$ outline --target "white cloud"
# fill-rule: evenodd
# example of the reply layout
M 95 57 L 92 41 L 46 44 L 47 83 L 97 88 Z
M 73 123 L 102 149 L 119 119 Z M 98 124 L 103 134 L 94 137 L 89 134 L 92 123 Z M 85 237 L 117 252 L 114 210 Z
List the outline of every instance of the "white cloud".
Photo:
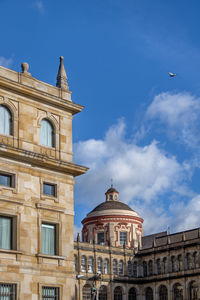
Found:
M 75 161 L 87 166 L 90 168 L 86 175 L 77 178 L 76 191 L 78 201 L 83 203 L 91 208 L 105 200 L 104 193 L 110 185 L 110 179 L 112 178 L 114 182 L 114 186 L 119 190 L 121 201 L 127 203 L 145 218 L 145 222 L 146 232 L 154 231 L 165 230 L 170 218 L 166 212 L 166 210 L 171 203 L 166 203 L 166 194 L 172 192 L 178 194 L 181 189 L 181 195 L 188 195 L 189 191 L 184 186 L 184 180 L 190 170 L 190 166 L 186 164 L 180 164 L 173 155 L 171 156 L 164 152 L 155 141 L 143 147 L 137 146 L 133 141 L 125 139 L 126 130 L 124 121 L 120 120 L 117 125 L 111 127 L 107 132 L 104 139 L 100 140 L 93 139 L 77 143 L 74 147 Z M 156 224 L 158 229 L 152 230 Z
M 173 216 L 171 222 L 172 220 L 173 228 L 177 231 L 181 231 L 190 229 L 195 228 L 200 226 L 199 216 L 200 214 L 200 195 L 195 195 L 191 200 L 190 199 L 186 205 L 182 202 L 176 203 L 170 207 L 170 211 L 172 212 Z
M 44 12 L 44 4 L 42 0 L 39 0 L 35 2 L 35 6 L 41 14 L 42 13 Z
M 13 62 L 12 58 L 6 58 L 2 56 L 0 56 L 0 65 L 4 67 L 9 68 L 12 64 Z
M 199 121 L 200 109 L 200 99 L 195 97 L 188 93 L 174 93 L 165 92 L 167 93 L 162 93 L 156 96 L 151 104 L 148 108 L 146 114 L 147 119 L 158 120 L 160 123 L 167 124 L 168 131 L 172 136 L 177 137 L 179 141 L 184 142 L 187 146 L 192 147 L 199 145 L 200 141 L 199 134 L 199 129 L 200 125 Z

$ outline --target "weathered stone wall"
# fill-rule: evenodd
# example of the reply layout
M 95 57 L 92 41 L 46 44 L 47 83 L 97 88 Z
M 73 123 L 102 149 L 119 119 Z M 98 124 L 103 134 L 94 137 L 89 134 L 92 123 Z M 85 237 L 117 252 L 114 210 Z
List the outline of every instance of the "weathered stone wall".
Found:
M 12 112 L 13 126 L 13 135 L 0 135 L 0 172 L 11 174 L 16 179 L 13 187 L 0 186 L 0 215 L 12 217 L 13 234 L 16 243 L 11 250 L 0 249 L 0 283 L 12 283 L 17 285 L 17 299 L 41 299 L 41 292 L 42 286 L 60 287 L 60 299 L 74 299 L 74 286 L 75 282 L 73 258 L 73 218 L 74 214 L 73 201 L 73 194 L 74 176 L 84 173 L 87 169 L 76 165 L 72 161 L 72 115 L 81 111 L 82 107 L 71 102 L 71 93 L 44 83 L 30 76 L 0 67 L 0 105 L 6 106 Z M 41 229 L 42 221 L 56 225 L 56 244 L 57 252 L 55 256 L 41 254 Z M 45 147 L 40 145 L 40 125 L 43 118 L 50 120 L 54 128 L 55 136 L 55 147 Z M 57 185 L 56 197 L 43 195 L 43 181 Z

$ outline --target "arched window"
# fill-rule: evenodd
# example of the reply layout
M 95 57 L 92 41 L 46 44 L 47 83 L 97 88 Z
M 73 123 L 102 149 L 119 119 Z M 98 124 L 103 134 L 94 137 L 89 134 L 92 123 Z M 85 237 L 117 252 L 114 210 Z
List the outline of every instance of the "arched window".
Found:
M 82 296 L 83 300 L 91 300 L 91 286 L 88 284 L 87 284 L 83 286 L 82 292 Z
M 159 300 L 168 300 L 168 292 L 166 287 L 167 286 L 161 285 L 159 289 Z
M 104 259 L 104 274 L 109 274 L 109 261 L 106 257 L 106 259 Z
M 153 292 L 152 288 L 148 287 L 147 287 L 145 291 L 145 300 L 153 300 Z
M 74 266 L 76 273 L 78 270 L 78 264 L 77 255 L 74 255 Z
M 84 256 L 81 256 L 81 272 L 86 272 L 87 262 L 86 256 L 82 255 Z
M 158 275 L 161 274 L 161 268 L 160 259 L 157 259 L 156 263 L 157 265 L 157 273 Z
M 174 285 L 173 290 L 173 300 L 183 300 L 183 290 L 182 286 L 178 283 Z
M 132 274 L 132 265 L 131 261 L 128 261 L 128 276 L 131 276 Z
M 123 276 L 123 262 L 121 259 L 119 262 L 119 275 L 122 276 Z
M 52 124 L 47 119 L 43 119 L 41 122 L 40 135 L 40 144 L 49 147 L 53 147 L 55 146 L 54 139 L 54 129 Z
M 153 275 L 153 263 L 151 259 L 148 263 L 148 271 L 150 276 Z
M 128 300 L 137 300 L 137 296 L 136 289 L 132 287 L 132 288 L 129 289 L 128 296 Z
M 173 255 L 171 258 L 171 272 L 175 272 L 175 258 Z
M 99 290 L 99 295 L 98 299 L 101 300 L 107 300 L 107 287 L 104 285 L 102 285 Z
M 117 275 L 117 261 L 115 258 L 113 261 L 113 275 Z
M 102 260 L 99 256 L 97 260 L 97 271 L 98 273 L 102 273 Z
M 90 256 L 88 259 L 88 273 L 93 273 L 93 257 Z
M 146 261 L 143 261 L 143 277 L 146 277 L 147 275 L 147 265 Z
M 122 288 L 119 286 L 115 288 L 114 291 L 114 300 L 122 300 Z
M 137 263 L 136 260 L 133 264 L 133 277 L 137 277 Z
M 194 281 L 192 281 L 189 286 L 189 298 L 190 296 L 189 300 L 198 300 L 198 284 Z
M 162 267 L 163 271 L 163 273 L 164 275 L 167 271 L 167 259 L 168 258 L 164 257 L 162 263 L 162 265 L 163 269 Z
M 3 134 L 7 135 L 11 135 L 13 134 L 12 131 L 12 115 L 9 109 L 3 105 L 0 105 L 0 133 Z

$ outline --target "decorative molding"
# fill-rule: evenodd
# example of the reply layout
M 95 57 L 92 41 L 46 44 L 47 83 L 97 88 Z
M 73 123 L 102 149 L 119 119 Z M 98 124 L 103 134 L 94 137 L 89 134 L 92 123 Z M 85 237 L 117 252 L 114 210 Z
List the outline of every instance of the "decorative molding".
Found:
M 63 213 L 65 212 L 65 208 L 58 207 L 46 204 L 37 203 L 35 204 L 36 208 L 41 209 L 53 211 Z

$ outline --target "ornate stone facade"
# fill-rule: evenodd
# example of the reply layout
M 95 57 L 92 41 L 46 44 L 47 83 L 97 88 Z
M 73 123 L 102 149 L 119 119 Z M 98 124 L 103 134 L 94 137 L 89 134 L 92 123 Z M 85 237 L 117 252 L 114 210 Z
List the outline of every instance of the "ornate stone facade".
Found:
M 68 90 L 52 86 L 33 78 L 28 71 L 28 64 L 23 64 L 21 73 L 0 67 L 0 299 L 13 299 L 17 300 L 28 299 L 48 299 L 48 295 L 55 299 L 73 299 L 75 280 L 73 260 L 74 249 L 73 238 L 73 220 L 74 216 L 73 201 L 73 193 L 74 177 L 84 173 L 87 169 L 73 163 L 72 158 L 72 121 L 73 115 L 81 111 L 83 107 L 72 102 L 71 94 Z M 51 141 L 41 140 L 41 130 L 50 130 Z M 42 129 L 41 126 L 43 119 L 46 127 Z M 53 235 L 54 240 L 50 239 Z
M 166 232 L 141 237 L 141 243 L 130 243 L 129 236 L 135 237 L 131 227 L 132 219 L 127 217 L 131 215 L 130 208 L 122 206 L 119 211 L 119 204 L 112 202 L 112 207 L 105 204 L 109 197 L 106 197 L 106 202 L 102 203 L 90 213 L 87 216 L 83 221 L 83 243 L 79 239 L 75 243 L 75 268 L 77 276 L 77 280 L 75 288 L 77 299 L 82 300 L 90 300 L 93 296 L 97 296 L 99 300 L 195 300 L 200 299 L 200 228 L 173 234 L 169 234 Z M 127 230 L 127 240 L 123 245 L 117 244 L 119 233 Z M 105 236 L 111 237 L 111 239 L 105 239 L 104 243 L 98 243 L 97 234 L 104 230 Z M 140 231 L 142 234 L 142 220 L 134 211 Z M 115 215 L 115 226 L 110 226 L 109 222 L 113 222 L 112 216 Z M 96 292 L 91 294 L 92 285 L 96 287 Z M 110 191 L 109 189 L 105 196 L 109 195 Z M 118 210 L 118 216 L 116 216 L 116 207 Z

